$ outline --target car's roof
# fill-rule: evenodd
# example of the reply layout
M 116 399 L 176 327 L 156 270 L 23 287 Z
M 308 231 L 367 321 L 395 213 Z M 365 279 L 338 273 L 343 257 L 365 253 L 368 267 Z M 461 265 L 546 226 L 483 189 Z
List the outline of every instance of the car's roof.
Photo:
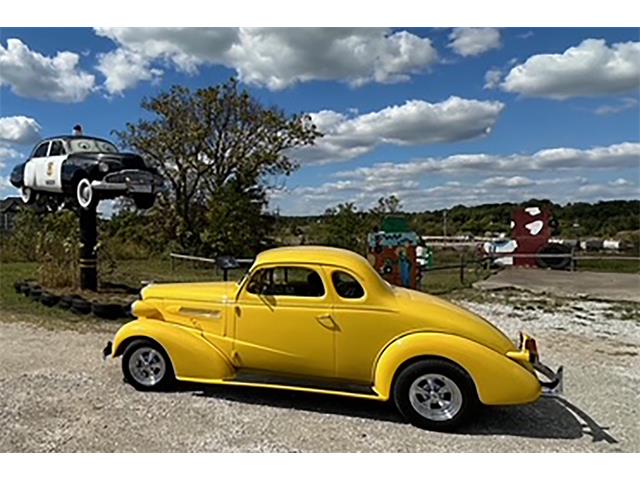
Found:
M 80 139 L 104 141 L 104 142 L 113 143 L 112 141 L 103 138 L 91 136 L 81 135 L 73 135 L 68 134 L 62 135 L 53 136 L 41 139 L 38 143 L 41 143 L 46 141 L 57 140 L 72 140 L 76 139 L 76 140 Z
M 267 250 L 259 254 L 256 259 L 256 264 L 277 263 L 306 263 L 330 265 L 342 266 L 354 270 L 360 270 L 364 265 L 369 265 L 366 259 L 360 255 L 351 251 L 338 248 L 322 246 L 290 246 L 288 247 L 281 247 Z
M 367 298 L 380 300 L 393 295 L 390 285 L 381 278 L 367 260 L 363 256 L 351 251 L 338 248 L 322 246 L 291 246 L 289 247 L 282 247 L 264 251 L 257 256 L 252 269 L 265 265 L 300 264 L 312 264 L 338 267 L 350 271 L 363 282 L 368 293 Z

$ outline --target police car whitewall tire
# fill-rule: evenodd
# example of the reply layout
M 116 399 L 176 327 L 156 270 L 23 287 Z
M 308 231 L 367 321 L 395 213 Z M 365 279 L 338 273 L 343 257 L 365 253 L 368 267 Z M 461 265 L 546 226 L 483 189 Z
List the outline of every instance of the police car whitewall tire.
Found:
M 26 204 L 31 204 L 35 202 L 36 196 L 35 192 L 30 188 L 28 187 L 23 186 L 20 190 L 20 194 L 22 201 Z
M 90 209 L 96 202 L 96 194 L 92 186 L 90 181 L 87 177 L 83 177 L 78 180 L 75 190 L 76 194 L 76 200 L 79 206 L 84 209 Z

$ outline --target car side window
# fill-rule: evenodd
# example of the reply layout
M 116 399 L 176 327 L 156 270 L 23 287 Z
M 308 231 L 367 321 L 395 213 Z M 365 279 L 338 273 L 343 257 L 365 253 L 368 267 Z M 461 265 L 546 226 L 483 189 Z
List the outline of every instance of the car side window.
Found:
M 62 142 L 60 141 L 54 141 L 51 143 L 51 147 L 49 152 L 49 156 L 54 156 L 63 155 L 65 154 L 65 150 Z
M 49 145 L 49 142 L 44 142 L 38 146 L 34 152 L 32 156 L 32 157 L 36 158 L 37 157 L 46 157 Z
M 359 282 L 354 277 L 347 273 L 342 271 L 334 271 L 331 276 L 333 284 L 337 294 L 342 298 L 349 299 L 358 299 L 364 297 L 365 293 L 363 288 Z
M 315 271 L 309 268 L 299 267 L 276 267 L 263 269 L 255 273 L 250 280 L 248 284 L 247 291 L 252 294 L 278 296 L 321 297 L 325 294 L 325 290 L 323 282 L 319 274 Z

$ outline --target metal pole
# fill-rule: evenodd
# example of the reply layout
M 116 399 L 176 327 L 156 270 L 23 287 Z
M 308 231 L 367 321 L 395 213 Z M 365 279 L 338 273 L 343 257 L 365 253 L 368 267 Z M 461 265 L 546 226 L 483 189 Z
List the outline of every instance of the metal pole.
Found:
M 96 253 L 97 233 L 97 218 L 96 207 L 94 206 L 88 210 L 81 208 L 79 214 L 80 238 L 80 288 L 86 290 L 97 291 L 97 257 Z
M 443 233 L 444 237 L 447 237 L 447 210 L 445 210 L 443 214 Z
M 465 266 L 464 261 L 464 254 L 462 254 L 460 258 L 460 281 L 461 285 L 464 285 L 464 270 Z

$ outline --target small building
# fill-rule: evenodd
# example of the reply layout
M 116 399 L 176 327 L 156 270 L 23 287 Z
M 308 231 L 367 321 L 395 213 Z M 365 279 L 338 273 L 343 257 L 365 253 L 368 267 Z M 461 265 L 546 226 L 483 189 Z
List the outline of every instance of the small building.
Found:
M 15 218 L 20 209 L 23 207 L 23 203 L 19 197 L 7 197 L 0 200 L 0 233 L 8 233 L 12 231 L 15 225 Z

